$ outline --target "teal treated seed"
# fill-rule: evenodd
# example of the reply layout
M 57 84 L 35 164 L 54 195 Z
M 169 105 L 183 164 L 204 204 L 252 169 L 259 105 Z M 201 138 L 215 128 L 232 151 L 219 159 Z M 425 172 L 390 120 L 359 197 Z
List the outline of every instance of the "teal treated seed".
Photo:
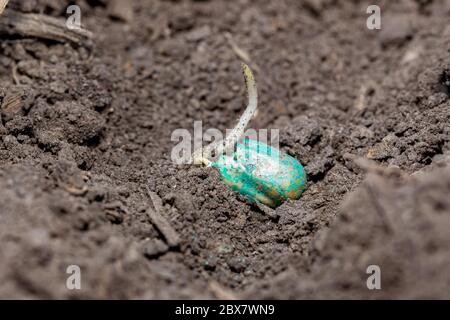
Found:
M 234 152 L 230 155 L 222 155 L 211 165 L 218 169 L 224 182 L 234 190 L 240 193 L 252 201 L 257 201 L 273 208 L 278 206 L 288 199 L 298 199 L 305 188 L 306 184 L 306 174 L 302 165 L 294 158 L 266 144 L 259 141 L 249 139 L 245 139 L 242 143 L 238 143 Z

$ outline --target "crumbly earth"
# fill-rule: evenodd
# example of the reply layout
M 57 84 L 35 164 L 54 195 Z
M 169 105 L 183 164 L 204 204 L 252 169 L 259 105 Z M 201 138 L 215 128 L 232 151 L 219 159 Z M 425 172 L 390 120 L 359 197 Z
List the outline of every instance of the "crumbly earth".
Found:
M 94 34 L 93 47 L 18 36 L 2 37 L 0 45 L 0 298 L 291 298 L 450 298 L 450 124 L 450 2 L 445 0 L 413 1 L 381 1 L 382 30 L 366 29 L 368 2 L 339 0 L 134 1 L 80 0 L 83 25 Z M 268 215 L 223 185 L 215 169 L 175 165 L 171 160 L 171 134 L 176 128 L 192 131 L 194 120 L 202 120 L 205 128 L 231 129 L 245 107 L 245 93 L 239 60 L 245 58 L 256 75 L 260 97 L 259 112 L 250 125 L 254 128 L 280 128 L 280 148 L 303 162 L 309 178 L 307 189 L 299 200 L 287 202 Z M 10 0 L 10 9 L 66 18 L 66 8 L 72 1 L 42 0 Z M 179 245 L 170 245 L 162 232 L 150 220 L 146 210 L 153 207 L 149 191 L 162 198 L 162 216 L 179 236 Z M 78 265 L 81 269 L 81 290 L 67 290 L 67 266 Z M 367 266 L 378 265 L 381 269 L 381 290 L 367 290 Z

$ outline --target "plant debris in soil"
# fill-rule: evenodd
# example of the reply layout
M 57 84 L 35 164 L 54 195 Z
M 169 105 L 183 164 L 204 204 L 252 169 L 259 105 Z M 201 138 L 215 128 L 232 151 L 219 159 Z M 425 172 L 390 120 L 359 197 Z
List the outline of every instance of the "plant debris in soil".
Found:
M 10 0 L 0 20 L 0 298 L 253 298 L 450 298 L 449 248 L 450 240 L 450 125 L 449 75 L 450 71 L 450 7 L 448 1 L 381 1 L 382 30 L 366 29 L 368 1 L 297 1 L 293 0 L 181 1 L 77 1 L 82 13 L 83 36 L 65 33 L 56 27 L 57 38 L 15 28 L 13 23 L 1 24 L 9 17 L 38 17 L 57 26 L 64 22 L 69 1 L 44 0 Z M 245 104 L 238 59 L 244 59 L 255 72 L 260 96 L 259 113 L 251 123 L 252 128 L 280 128 L 280 148 L 303 163 L 309 178 L 307 189 L 299 200 L 285 202 L 270 217 L 222 184 L 215 169 L 174 165 L 170 159 L 172 130 L 183 128 L 193 131 L 193 121 L 202 119 L 204 126 L 223 130 L 233 127 Z M 374 263 L 382 269 L 382 290 L 368 290 L 366 268 Z M 80 266 L 82 290 L 66 290 L 67 266 Z

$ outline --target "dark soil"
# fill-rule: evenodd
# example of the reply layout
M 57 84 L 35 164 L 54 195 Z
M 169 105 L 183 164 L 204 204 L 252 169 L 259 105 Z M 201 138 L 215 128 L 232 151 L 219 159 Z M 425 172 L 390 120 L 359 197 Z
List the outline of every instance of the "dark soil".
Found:
M 0 49 L 0 298 L 450 298 L 450 58 L 450 1 L 382 1 L 382 30 L 367 30 L 366 25 L 368 2 L 343 0 L 221 1 L 122 1 L 118 11 L 112 0 L 80 0 L 83 25 L 94 34 L 93 48 L 19 36 L 1 38 Z M 193 120 L 203 120 L 205 128 L 231 129 L 245 107 L 245 93 L 239 59 L 229 39 L 248 54 L 259 86 L 260 108 L 251 126 L 255 128 L 280 128 L 281 148 L 304 163 L 309 179 L 307 190 L 298 201 L 289 201 L 276 209 L 277 218 L 269 216 L 223 185 L 214 169 L 174 165 L 170 159 L 172 131 L 180 127 L 193 131 Z M 9 7 L 24 12 L 38 12 L 64 19 L 69 1 L 45 0 L 11 0 Z M 179 245 L 172 245 L 148 218 L 147 209 L 153 205 L 148 190 L 162 198 L 164 216 L 180 238 Z M 368 290 L 366 268 L 373 263 L 382 270 L 382 290 Z M 67 266 L 74 264 L 81 266 L 81 290 L 66 289 Z

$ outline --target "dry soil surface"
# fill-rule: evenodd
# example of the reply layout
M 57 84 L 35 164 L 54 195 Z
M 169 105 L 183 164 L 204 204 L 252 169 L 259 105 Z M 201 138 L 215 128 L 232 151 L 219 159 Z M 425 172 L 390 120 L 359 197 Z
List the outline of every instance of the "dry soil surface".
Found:
M 450 298 L 450 24 L 450 0 L 381 1 L 382 30 L 368 30 L 366 24 L 368 2 L 342 0 L 130 1 L 80 0 L 82 25 L 94 35 L 92 43 L 74 44 L 11 34 L 0 38 L 0 298 Z M 252 128 L 280 128 L 280 148 L 300 160 L 309 175 L 307 189 L 299 200 L 283 203 L 271 217 L 223 185 L 215 169 L 174 165 L 169 156 L 174 146 L 170 133 L 179 128 L 193 130 L 193 120 L 202 120 L 205 128 L 231 129 L 245 107 L 245 92 L 239 61 L 246 58 L 256 75 L 261 106 Z M 69 1 L 45 0 L 10 0 L 9 10 L 43 14 L 66 20 Z M 367 290 L 366 267 L 378 264 L 382 273 L 382 290 Z M 67 268 L 70 264 L 81 267 L 81 290 L 66 289 Z M 149 218 L 149 212 L 159 212 L 166 224 L 162 226 Z M 160 196 L 162 203 L 153 203 L 148 192 Z

